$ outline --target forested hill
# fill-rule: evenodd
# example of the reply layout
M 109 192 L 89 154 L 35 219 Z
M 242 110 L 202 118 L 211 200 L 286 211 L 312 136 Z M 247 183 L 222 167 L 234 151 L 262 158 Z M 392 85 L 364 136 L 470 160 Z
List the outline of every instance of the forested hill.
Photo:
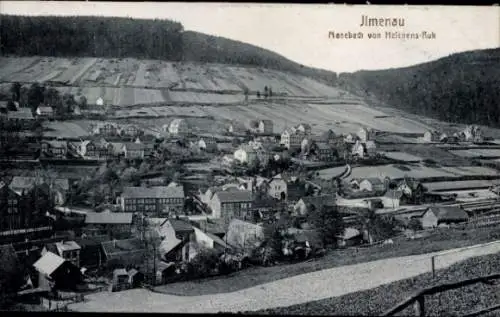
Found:
M 376 102 L 411 112 L 451 122 L 483 124 L 496 127 L 500 127 L 500 49 L 488 49 L 459 53 L 427 63 L 405 68 L 371 71 L 361 71 L 353 73 L 339 74 L 339 84 L 347 89 L 362 95 Z
M 132 57 L 146 59 L 159 59 L 163 60 L 220 63 L 261 67 L 291 72 L 322 79 L 330 84 L 334 84 L 337 73 L 303 66 L 271 51 L 249 44 L 195 32 L 185 31 L 181 23 L 167 20 L 150 20 L 126 18 L 94 17 L 47 17 L 0 15 L 0 54 L 7 55 L 30 56 L 35 55 L 69 57 Z

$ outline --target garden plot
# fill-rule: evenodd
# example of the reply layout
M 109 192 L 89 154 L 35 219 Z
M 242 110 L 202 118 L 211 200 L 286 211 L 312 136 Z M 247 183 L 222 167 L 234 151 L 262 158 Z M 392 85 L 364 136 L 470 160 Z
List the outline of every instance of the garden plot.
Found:
M 365 178 L 383 178 L 388 177 L 392 179 L 400 179 L 406 176 L 417 179 L 435 177 L 448 177 L 453 178 L 457 176 L 453 173 L 442 170 L 423 166 L 411 165 L 404 165 L 388 164 L 390 165 L 354 167 L 348 179 L 348 180 L 358 178 L 364 179 Z
M 19 57 L 15 63 L 13 58 L 4 57 L 0 57 L 0 78 L 2 81 L 6 80 L 10 80 L 14 81 L 15 74 L 25 69 L 34 63 L 38 61 L 39 58 L 35 57 Z
M 172 102 L 181 102 L 207 104 L 215 103 L 219 104 L 244 102 L 244 95 L 224 94 L 207 93 L 197 92 L 173 91 L 169 91 L 168 95 Z
M 444 166 L 440 168 L 444 169 L 442 170 L 448 171 L 457 175 L 458 176 L 500 176 L 500 174 L 494 169 L 486 167 L 476 166 Z
M 142 107 L 137 109 L 119 110 L 115 111 L 114 117 L 118 119 L 121 119 L 131 117 L 158 117 L 158 114 L 150 108 L 148 108 Z
M 424 160 L 420 157 L 416 156 L 403 152 L 381 152 L 379 153 L 391 159 L 408 162 L 416 162 Z
M 422 185 L 430 191 L 448 191 L 456 190 L 479 189 L 485 189 L 495 185 L 499 185 L 500 181 L 478 180 L 470 180 L 468 181 L 463 181 L 443 182 L 439 182 L 423 183 Z
M 82 76 L 96 63 L 97 59 L 95 58 L 78 58 L 71 61 L 69 66 L 62 72 L 60 74 L 55 80 L 62 82 L 67 82 L 71 84 L 74 84 L 79 81 Z
M 500 149 L 469 149 L 465 150 L 453 150 L 449 151 L 450 153 L 463 157 L 470 158 L 479 157 L 483 157 L 500 158 Z
M 130 88 L 128 89 L 133 89 L 134 93 L 134 100 L 133 104 L 148 104 L 165 102 L 165 100 L 161 91 L 160 90 L 146 89 L 134 88 Z M 123 103 L 119 105 L 124 105 L 124 103 Z

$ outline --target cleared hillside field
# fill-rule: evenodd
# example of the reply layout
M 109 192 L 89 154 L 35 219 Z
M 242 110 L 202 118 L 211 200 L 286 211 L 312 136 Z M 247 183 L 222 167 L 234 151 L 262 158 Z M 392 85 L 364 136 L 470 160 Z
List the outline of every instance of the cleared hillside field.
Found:
M 187 62 L 181 63 L 153 60 L 141 60 L 129 58 L 74 58 L 38 57 L 21 58 L 13 57 L 0 57 L 0 81 L 27 83 L 49 81 L 58 82 L 73 86 L 86 87 L 90 86 L 121 87 L 178 89 L 196 90 L 202 92 L 216 91 L 221 92 L 243 92 L 246 88 L 251 92 L 264 91 L 264 86 L 272 87 L 274 94 L 286 94 L 290 96 L 328 96 L 335 97 L 340 95 L 340 90 L 303 76 L 268 69 L 232 66 L 220 64 L 208 64 Z
M 423 133 L 426 127 L 417 121 L 408 120 L 404 121 L 401 117 L 375 118 L 381 114 L 365 106 L 341 104 L 331 104 L 313 105 L 299 102 L 275 103 L 258 102 L 247 105 L 208 106 L 202 105 L 179 106 L 145 107 L 129 109 L 123 109 L 116 111 L 115 118 L 124 118 L 128 117 L 135 118 L 147 117 L 170 118 L 179 117 L 202 118 L 218 127 L 222 125 L 227 128 L 231 122 L 238 122 L 248 126 L 250 120 L 259 119 L 269 119 L 273 121 L 274 133 L 279 133 L 287 127 L 304 122 L 310 123 L 314 134 L 318 134 L 330 129 L 338 133 L 347 133 L 356 132 L 363 127 L 399 133 Z M 144 124 L 153 126 L 158 125 L 157 121 L 163 122 L 165 120 L 141 119 Z M 198 127 L 203 131 L 210 133 L 215 130 L 210 124 L 206 127 Z
M 464 176 L 497 176 L 500 174 L 495 170 L 490 168 L 473 166 L 453 167 L 429 167 L 415 164 L 407 165 L 387 164 L 389 165 L 357 167 L 353 168 L 348 180 L 356 178 L 365 178 L 376 177 L 381 178 L 388 177 L 394 179 L 404 178 L 406 176 L 417 179 L 439 177 L 456 178 Z

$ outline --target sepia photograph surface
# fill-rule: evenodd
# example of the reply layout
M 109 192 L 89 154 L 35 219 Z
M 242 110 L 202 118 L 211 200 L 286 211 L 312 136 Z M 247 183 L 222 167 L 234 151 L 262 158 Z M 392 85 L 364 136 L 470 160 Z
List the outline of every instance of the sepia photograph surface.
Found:
M 291 315 L 429 316 L 500 316 L 500 7 L 332 5 L 283 4 L 64 2 L 0 1 L 0 311 L 151 313 L 229 313 Z

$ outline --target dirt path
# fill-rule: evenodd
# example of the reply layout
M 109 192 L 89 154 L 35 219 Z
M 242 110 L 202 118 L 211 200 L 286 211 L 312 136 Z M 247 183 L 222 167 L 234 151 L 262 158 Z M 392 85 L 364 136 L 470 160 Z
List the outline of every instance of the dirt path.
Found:
M 206 313 L 252 311 L 277 307 L 288 306 L 343 295 L 350 293 L 374 288 L 378 286 L 413 277 L 431 271 L 430 260 L 431 256 L 438 254 L 444 254 L 436 260 L 438 269 L 445 267 L 472 257 L 500 252 L 500 242 L 479 248 L 464 248 L 447 251 L 414 256 L 400 257 L 334 268 L 296 276 L 230 293 L 198 296 L 178 296 L 155 293 L 144 289 L 138 289 L 114 293 L 103 292 L 87 296 L 87 301 L 68 306 L 72 310 L 86 312 L 157 312 L 180 313 Z M 463 250 L 454 254 L 455 250 Z

